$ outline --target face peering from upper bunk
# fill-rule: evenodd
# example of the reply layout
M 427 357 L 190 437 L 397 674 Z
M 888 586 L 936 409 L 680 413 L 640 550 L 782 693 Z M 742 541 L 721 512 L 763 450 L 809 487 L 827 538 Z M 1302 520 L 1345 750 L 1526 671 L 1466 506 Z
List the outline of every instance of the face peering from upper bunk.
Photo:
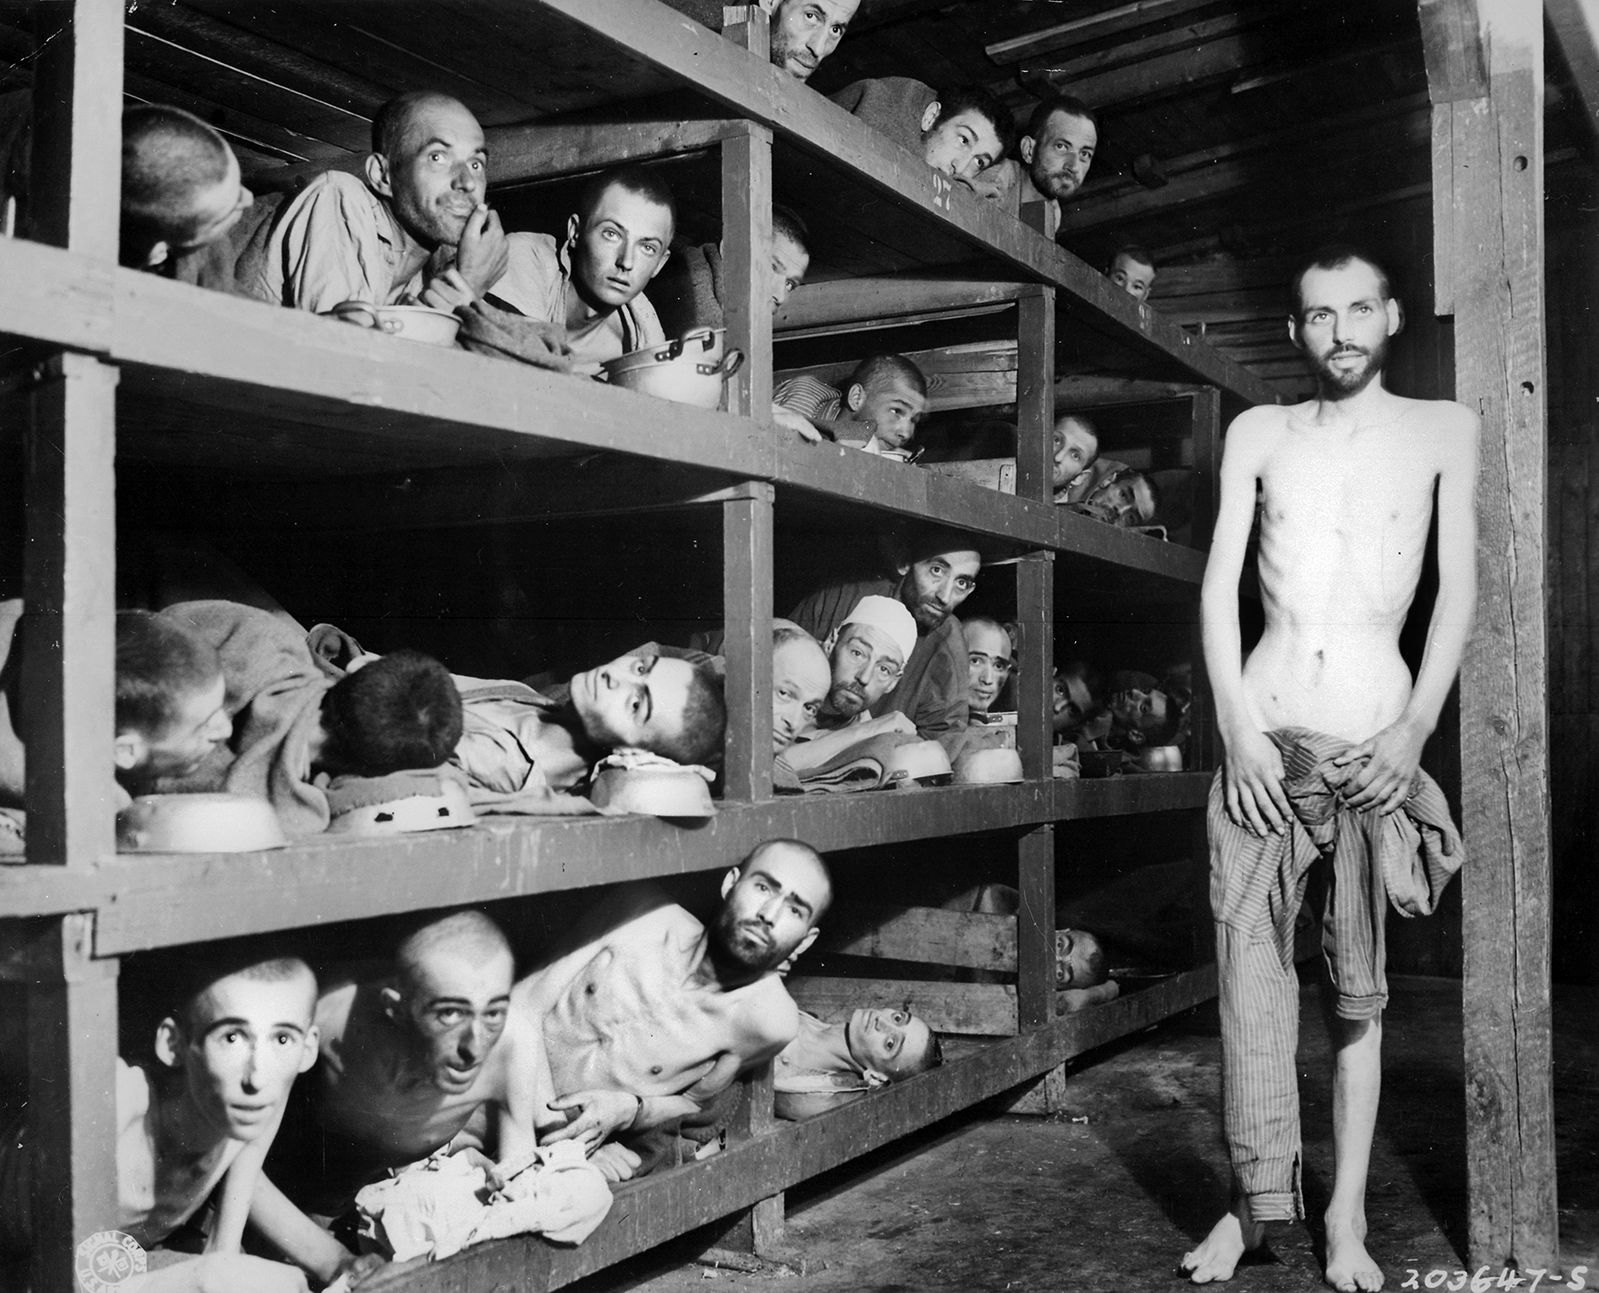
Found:
M 834 51 L 859 7 L 860 0 L 777 0 L 775 8 L 771 10 L 770 35 L 770 61 L 802 82 L 808 80 L 823 60 Z

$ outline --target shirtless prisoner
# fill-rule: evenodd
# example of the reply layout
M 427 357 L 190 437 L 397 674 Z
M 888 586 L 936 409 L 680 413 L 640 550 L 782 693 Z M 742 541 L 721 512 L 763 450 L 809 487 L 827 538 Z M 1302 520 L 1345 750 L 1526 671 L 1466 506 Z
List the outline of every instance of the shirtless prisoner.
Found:
M 1325 915 L 1323 943 L 1335 991 L 1334 1184 L 1326 1214 L 1326 1282 L 1343 1291 L 1380 1289 L 1383 1275 L 1365 1249 L 1364 1192 L 1380 1085 L 1384 872 L 1387 897 L 1408 913 L 1427 912 L 1463 856 L 1445 802 L 1418 763 L 1457 671 L 1474 616 L 1477 417 L 1458 403 L 1402 398 L 1383 387 L 1384 358 L 1402 317 L 1381 267 L 1350 247 L 1318 255 L 1298 276 L 1289 331 L 1316 375 L 1317 398 L 1292 407 L 1262 406 L 1243 413 L 1228 429 L 1221 474 L 1221 501 L 1202 593 L 1204 648 L 1226 757 L 1210 795 L 1212 884 L 1222 1008 L 1224 1115 L 1234 1177 L 1232 1208 L 1182 1263 L 1195 1284 L 1228 1279 L 1244 1251 L 1263 1242 L 1263 1224 L 1298 1216 L 1299 1129 L 1294 1064 L 1298 1001 L 1291 931 L 1310 863 L 1326 855 L 1343 905 Z M 1439 588 L 1419 673 L 1412 681 L 1397 639 L 1417 588 L 1437 492 Z M 1260 584 L 1266 627 L 1259 643 L 1242 665 L 1237 589 L 1256 506 L 1260 490 Z M 1419 841 L 1426 873 L 1406 883 L 1401 868 L 1414 865 Z
M 197 1213 L 216 1190 L 222 1197 L 202 1257 L 163 1266 L 164 1254 L 140 1288 L 159 1293 L 305 1293 L 306 1281 L 298 1269 L 240 1253 L 249 1197 L 296 1076 L 316 1061 L 316 1032 L 312 1019 L 317 983 L 306 963 L 294 957 L 260 957 L 247 952 L 185 968 L 172 998 L 172 1009 L 155 1030 L 153 1059 L 118 1060 L 115 1093 L 118 1211 L 108 1222 L 147 1249 L 159 1244 Z M 31 1246 L 35 1130 L 24 1122 L 0 1137 L 0 1283 L 8 1276 L 7 1258 Z M 342 1252 L 326 1272 L 329 1279 L 355 1264 L 354 1255 Z
M 504 1109 L 520 1081 L 536 1082 L 544 1067 L 536 1033 L 527 1037 L 508 1028 L 508 1009 L 514 973 L 513 955 L 498 925 L 477 911 L 465 910 L 434 919 L 409 934 L 384 972 L 331 979 L 317 1002 L 320 1063 L 296 1096 L 249 1212 L 251 1221 L 276 1247 L 313 1274 L 326 1280 L 347 1254 L 308 1214 L 331 1218 L 347 1210 L 358 1190 L 391 1169 L 425 1158 L 451 1142 L 483 1105 Z M 538 1093 L 519 1099 L 532 1104 Z
M 556 1097 L 550 1107 L 570 1120 L 543 1140 L 577 1139 L 590 1151 L 618 1132 L 644 1132 L 698 1112 L 745 1071 L 773 1059 L 798 1031 L 798 1010 L 774 970 L 809 945 L 831 897 L 831 883 L 819 854 L 798 840 L 771 840 L 760 845 L 723 879 L 723 902 L 709 929 L 649 886 L 632 887 L 602 902 L 572 939 L 572 950 L 557 956 L 516 985 L 512 1015 L 541 1020 Z M 526 1135 L 526 1128 L 502 1128 L 500 1157 L 514 1152 L 504 1133 Z

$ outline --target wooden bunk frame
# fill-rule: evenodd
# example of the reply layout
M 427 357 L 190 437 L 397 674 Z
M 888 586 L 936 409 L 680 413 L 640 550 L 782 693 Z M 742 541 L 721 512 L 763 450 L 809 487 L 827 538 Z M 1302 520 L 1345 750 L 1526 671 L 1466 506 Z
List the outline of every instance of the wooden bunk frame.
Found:
M 1056 565 L 1196 603 L 1204 555 L 1061 513 L 1048 499 L 1058 320 L 1092 323 L 1155 368 L 1140 391 L 1193 399 L 1196 468 L 1214 476 L 1223 404 L 1271 401 L 1264 383 L 1126 295 L 1031 228 L 952 191 L 939 176 L 767 63 L 760 10 L 718 35 L 652 0 L 484 0 L 484 16 L 514 30 L 530 12 L 627 51 L 716 102 L 727 120 L 642 123 L 617 135 L 573 126 L 497 127 L 499 147 L 536 174 L 540 131 L 556 128 L 570 169 L 692 147 L 720 149 L 728 328 L 752 361 L 731 390 L 729 412 L 703 412 L 455 351 L 428 351 L 303 314 L 200 291 L 117 268 L 117 126 L 123 81 L 124 17 L 120 0 L 76 0 L 44 7 L 35 89 L 41 108 L 35 149 L 54 161 L 38 204 L 47 245 L 0 240 L 0 330 L 38 353 L 23 390 L 28 432 L 26 595 L 29 729 L 54 735 L 29 747 L 29 863 L 0 871 L 0 977 L 28 985 L 30 1093 L 38 1135 L 39 1232 L 37 1293 L 68 1293 L 75 1245 L 116 1211 L 109 1100 L 116 1060 L 117 958 L 132 952 L 236 935 L 722 868 L 771 835 L 799 836 L 827 851 L 988 831 L 1014 836 L 1023 914 L 1016 924 L 1015 1035 L 887 1092 L 803 1124 L 772 1124 L 769 1081 L 751 1083 L 750 1134 L 713 1160 L 626 1187 L 602 1230 L 575 1252 L 515 1239 L 464 1254 L 448 1267 L 450 1287 L 552 1288 L 684 1231 L 747 1209 L 745 1239 L 774 1236 L 784 1188 L 1198 1002 L 1215 991 L 1208 966 L 1081 1015 L 1057 1016 L 1053 960 L 1057 824 L 1093 817 L 1188 810 L 1201 828 L 1208 772 L 1060 784 L 1050 779 L 1048 711 Z M 312 464 L 381 526 L 493 521 L 573 507 L 566 456 L 591 449 L 627 454 L 630 472 L 606 491 L 639 490 L 640 506 L 706 506 L 721 512 L 728 710 L 726 800 L 713 824 L 691 835 L 655 819 L 490 821 L 469 830 L 385 840 L 309 840 L 264 856 L 117 857 L 109 812 L 115 458 L 297 474 L 314 501 Z M 1022 784 L 840 799 L 773 798 L 768 735 L 774 506 L 785 491 L 902 516 L 933 517 L 1017 549 Z M 779 327 L 853 327 L 994 306 L 1015 310 L 1018 458 L 1015 496 L 836 449 L 779 444 L 769 425 L 772 325 L 751 260 L 771 193 L 774 151 L 827 169 L 984 261 L 1001 282 L 901 279 L 863 294 L 847 282 L 797 294 Z M 1086 378 L 1072 398 L 1116 397 L 1115 381 Z M 423 486 L 397 503 L 390 473 L 404 468 Z M 407 1286 L 434 1287 L 441 1276 L 422 1271 Z

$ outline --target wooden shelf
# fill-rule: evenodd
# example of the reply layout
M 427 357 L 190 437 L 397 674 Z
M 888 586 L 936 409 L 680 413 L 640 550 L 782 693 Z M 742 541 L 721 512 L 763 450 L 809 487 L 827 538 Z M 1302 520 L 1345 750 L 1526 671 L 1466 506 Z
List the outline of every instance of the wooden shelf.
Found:
M 156 947 L 634 880 L 715 870 L 733 864 L 763 839 L 801 837 L 825 852 L 991 831 L 1012 831 L 1054 820 L 1124 815 L 1198 807 L 1204 803 L 1209 773 L 1184 774 L 828 796 L 787 796 L 752 804 L 726 803 L 704 825 L 683 825 L 650 818 L 485 818 L 475 827 L 451 831 L 358 839 L 322 836 L 275 851 L 249 854 L 118 855 L 83 873 L 45 866 L 0 867 L 0 912 L 23 917 L 96 909 L 95 955 L 109 956 Z
M 803 1122 L 781 1123 L 710 1158 L 617 1189 L 611 1213 L 591 1237 L 576 1249 L 556 1248 L 536 1238 L 516 1238 L 465 1250 L 441 1268 L 424 1268 L 392 1286 L 403 1290 L 514 1287 L 537 1289 L 560 1288 L 632 1254 L 713 1221 L 997 1095 L 1094 1048 L 1143 1029 L 1216 995 L 1214 965 L 1178 974 L 1154 987 L 1058 1019 L 1034 1032 L 980 1046 L 934 1070 Z

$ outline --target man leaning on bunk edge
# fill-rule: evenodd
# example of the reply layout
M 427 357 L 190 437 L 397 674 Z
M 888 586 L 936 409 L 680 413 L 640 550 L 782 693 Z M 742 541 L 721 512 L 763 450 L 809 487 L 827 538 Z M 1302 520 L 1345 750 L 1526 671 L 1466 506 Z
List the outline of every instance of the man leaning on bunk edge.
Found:
M 1266 1223 L 1302 1216 L 1296 1051 L 1299 993 L 1293 958 L 1294 922 L 1311 864 L 1324 856 L 1333 870 L 1321 941 L 1334 995 L 1334 1181 L 1326 1212 L 1326 1280 L 1334 1289 L 1375 1291 L 1383 1274 L 1366 1249 L 1365 1187 L 1381 1081 L 1381 1017 L 1385 1001 L 1383 893 L 1403 915 L 1428 914 L 1464 855 L 1446 800 L 1418 763 L 1457 673 L 1475 613 L 1477 415 L 1457 403 L 1400 398 L 1383 385 L 1384 361 L 1403 314 L 1380 264 L 1345 245 L 1316 255 L 1293 281 L 1289 332 L 1316 377 L 1316 397 L 1297 406 L 1256 406 L 1233 420 L 1225 439 L 1218 515 L 1202 590 L 1203 642 L 1225 757 L 1210 794 L 1209 829 L 1222 1029 L 1224 1128 L 1234 1169 L 1232 1206 L 1181 1264 L 1195 1284 L 1229 1279 L 1244 1252 L 1264 1242 Z M 1436 489 L 1438 589 L 1420 668 L 1414 682 L 1397 644 L 1425 559 Z M 1266 629 L 1246 661 L 1241 659 L 1238 587 L 1259 489 L 1259 579 Z

